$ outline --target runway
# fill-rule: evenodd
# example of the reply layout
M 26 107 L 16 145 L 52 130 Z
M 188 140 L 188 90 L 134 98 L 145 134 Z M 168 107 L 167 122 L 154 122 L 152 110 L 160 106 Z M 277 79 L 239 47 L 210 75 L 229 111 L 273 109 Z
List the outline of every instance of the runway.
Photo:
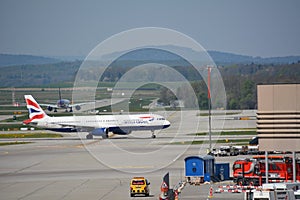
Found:
M 175 112 L 166 113 L 172 124 L 171 127 L 159 132 L 156 139 L 151 139 L 151 132 L 135 132 L 128 136 L 116 136 L 106 140 L 99 139 L 89 140 L 79 140 L 86 135 L 70 135 L 61 139 L 32 139 L 30 144 L 5 146 L 0 146 L 0 183 L 1 199 L 106 199 L 140 199 L 140 197 L 130 198 L 129 193 L 129 181 L 134 176 L 144 176 L 150 180 L 151 196 L 143 199 L 158 199 L 163 175 L 168 172 L 170 173 L 170 181 L 172 186 L 184 178 L 184 158 L 191 155 L 205 154 L 207 145 L 178 145 L 170 144 L 174 141 L 183 141 L 192 140 L 195 136 L 188 134 L 207 130 L 207 117 L 197 117 L 196 113 L 185 111 L 185 113 Z M 225 129 L 248 128 L 255 128 L 255 120 L 227 120 L 223 123 L 220 119 L 214 119 L 214 130 L 222 129 L 221 124 L 225 124 Z M 181 194 L 182 199 L 197 199 L 201 195 L 207 195 L 206 188 L 199 190 L 190 186 Z M 219 195 L 219 199 L 233 198 L 240 199 L 239 195 L 229 196 Z M 229 158 L 216 158 L 227 163 Z M 182 115 L 187 119 L 182 121 Z M 197 139 L 207 139 L 206 136 Z M 197 128 L 193 127 L 198 123 Z M 233 156 L 232 160 L 237 159 Z

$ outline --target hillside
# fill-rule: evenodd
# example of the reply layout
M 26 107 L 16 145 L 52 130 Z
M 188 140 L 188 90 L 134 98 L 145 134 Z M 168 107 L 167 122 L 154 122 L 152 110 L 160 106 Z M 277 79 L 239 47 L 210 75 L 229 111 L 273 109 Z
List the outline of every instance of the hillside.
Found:
M 20 65 L 24 65 L 33 64 L 31 65 L 43 64 L 56 63 L 61 62 L 60 60 L 51 58 L 38 56 L 26 55 L 16 55 L 4 54 L 0 54 L 0 67 L 13 66 Z
M 198 61 L 203 56 L 192 49 L 183 47 L 177 47 L 170 45 L 166 46 L 158 46 L 135 50 L 125 54 L 118 52 L 105 55 L 102 58 L 103 60 L 110 59 L 118 55 L 123 55 L 114 63 L 119 66 L 119 62 L 126 63 L 126 66 L 130 65 L 133 66 L 140 64 L 142 64 L 147 61 L 157 62 L 174 66 L 178 66 L 186 65 L 186 60 L 171 52 L 178 52 L 182 55 L 189 55 L 190 59 L 194 61 Z M 257 57 L 242 55 L 217 51 L 206 51 L 217 65 L 226 66 L 237 64 L 276 64 L 274 65 L 283 64 L 290 64 L 300 62 L 300 56 L 271 57 L 265 58 L 261 57 Z M 159 49 L 162 47 L 169 50 L 170 52 Z M 205 55 L 204 58 L 208 58 Z
M 257 109 L 256 85 L 259 84 L 285 83 L 300 83 L 300 63 L 293 63 L 295 64 L 273 65 L 257 65 L 253 64 L 249 65 L 235 65 L 228 67 L 224 67 L 220 69 L 223 79 L 226 91 L 227 99 L 227 108 L 232 109 Z
M 266 58 L 249 56 L 235 54 L 215 51 L 208 51 L 209 54 L 217 65 L 230 66 L 228 65 L 239 64 L 272 64 L 276 65 L 283 64 L 289 64 L 296 63 L 300 62 L 300 56 L 295 56 L 275 57 L 270 57 Z
M 0 75 L 0 87 L 26 87 L 30 86 L 35 87 L 42 86 L 46 86 L 50 84 L 64 83 L 67 82 L 73 82 L 77 71 L 81 63 L 82 62 L 59 62 L 61 63 L 51 64 L 25 65 L 17 66 L 2 67 Z
M 184 66 L 188 65 L 186 60 L 170 52 L 159 49 L 160 47 L 155 47 L 135 50 L 130 52 L 123 55 L 114 62 L 114 66 L 135 66 L 141 64 L 152 62 L 156 62 L 166 64 L 170 66 Z M 274 65 L 283 64 L 289 64 L 296 63 L 300 62 L 300 56 L 271 57 L 267 58 L 249 56 L 223 52 L 215 51 L 206 51 L 211 57 L 217 65 L 226 66 L 237 64 L 276 64 Z M 68 62 L 79 61 L 84 59 L 84 57 L 76 56 L 63 56 L 54 58 L 30 55 L 22 55 L 0 54 L 0 67 L 14 66 L 23 65 L 35 65 L 52 64 L 62 62 Z M 194 60 L 199 60 L 199 54 L 193 50 L 189 48 L 181 47 L 177 47 L 169 45 L 167 47 L 170 51 L 174 50 L 181 53 L 190 55 L 190 58 Z M 104 60 L 110 59 L 116 55 L 122 54 L 122 52 L 118 52 L 105 55 L 101 58 Z
M 245 56 L 216 52 L 210 52 L 211 56 L 218 62 L 228 63 L 225 65 L 217 65 L 222 76 L 226 90 L 227 100 L 227 108 L 232 109 L 251 109 L 256 108 L 256 85 L 260 83 L 300 83 L 300 63 L 297 56 L 274 58 L 256 58 Z M 81 64 L 80 60 L 72 62 L 63 62 L 47 64 L 29 64 L 25 65 L 1 67 L 0 82 L 0 87 L 47 87 L 50 85 L 60 85 L 61 88 L 64 85 L 72 86 L 76 74 Z M 191 82 L 198 97 L 202 99 L 199 105 L 201 109 L 207 109 L 207 104 L 206 93 L 207 89 L 205 83 L 192 66 L 185 60 L 167 52 L 159 52 L 152 49 L 137 51 L 124 55 L 112 63 L 101 78 L 100 81 L 115 82 L 124 74 L 135 66 L 146 63 L 155 62 L 171 66 L 178 71 Z M 86 69 L 85 79 L 90 80 L 94 80 L 95 74 L 93 70 L 97 70 L 97 68 Z M 161 98 L 167 103 L 175 97 L 168 94 L 167 97 L 162 96 L 168 93 L 161 92 Z M 234 61 L 236 64 L 228 64 Z M 147 57 L 147 53 L 152 55 Z

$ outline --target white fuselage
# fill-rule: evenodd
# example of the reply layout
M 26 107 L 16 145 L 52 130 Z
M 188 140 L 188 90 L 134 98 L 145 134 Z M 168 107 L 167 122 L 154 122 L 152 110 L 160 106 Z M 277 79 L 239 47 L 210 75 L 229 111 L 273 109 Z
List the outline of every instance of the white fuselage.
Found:
M 132 130 L 150 130 L 152 131 L 166 128 L 170 126 L 170 122 L 161 116 L 154 114 L 136 114 L 134 115 L 104 115 L 78 116 L 56 117 L 46 117 L 42 119 L 33 120 L 30 124 L 41 128 L 48 129 L 55 131 L 63 132 L 74 131 L 83 131 L 95 129 L 100 128 L 108 129 L 113 132 L 118 129 L 127 130 L 129 134 Z
M 112 132 L 116 134 L 128 134 L 135 130 L 150 130 L 152 133 L 152 138 L 156 138 L 155 137 L 154 131 L 157 130 L 166 128 L 170 126 L 170 122 L 163 117 L 159 115 L 154 114 L 116 115 L 99 115 L 77 116 L 55 117 L 49 117 L 31 95 L 24 95 L 28 110 L 29 114 L 29 119 L 22 121 L 27 124 L 45 129 L 61 132 L 73 132 L 78 131 L 89 132 L 89 135 L 87 135 L 87 139 L 92 139 L 92 136 L 95 135 L 101 136 L 104 138 L 108 138 L 108 132 Z

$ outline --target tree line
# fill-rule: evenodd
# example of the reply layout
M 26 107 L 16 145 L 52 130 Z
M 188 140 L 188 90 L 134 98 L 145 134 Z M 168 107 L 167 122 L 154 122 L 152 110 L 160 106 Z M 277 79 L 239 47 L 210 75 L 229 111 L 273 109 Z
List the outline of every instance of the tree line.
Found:
M 300 62 L 296 63 L 281 65 L 258 65 L 254 64 L 246 65 L 235 65 L 223 67 L 223 66 L 218 67 L 222 77 L 224 84 L 226 92 L 227 102 L 227 108 L 223 109 L 257 109 L 257 84 L 289 83 L 300 83 Z M 200 109 L 208 109 L 207 86 L 203 80 L 190 81 L 190 83 L 197 97 L 198 101 L 198 105 Z M 178 91 L 175 94 L 166 88 L 162 88 L 160 94 L 160 101 L 165 104 L 170 104 L 168 103 L 176 100 L 182 96 L 186 90 L 186 86 L 178 87 Z M 193 104 L 193 102 L 186 102 L 185 106 L 190 108 Z
M 227 109 L 254 109 L 257 107 L 256 84 L 289 83 L 300 83 L 300 62 L 295 63 L 278 65 L 268 64 L 239 64 L 227 66 L 218 66 L 221 75 L 224 83 L 227 97 Z M 55 64 L 33 65 L 26 65 L 5 67 L 1 67 L 0 82 L 0 87 L 46 87 L 50 85 L 57 84 L 73 83 L 77 72 L 80 66 L 81 62 L 78 61 L 74 62 L 63 62 Z M 207 87 L 202 78 L 192 66 L 171 66 L 180 73 L 187 79 L 195 92 L 198 101 L 196 102 L 189 98 L 190 102 L 185 102 L 186 107 L 190 107 L 197 103 L 201 109 L 208 109 L 207 91 Z M 186 85 L 182 85 L 175 91 L 171 91 L 161 86 L 159 90 L 159 97 L 161 102 L 167 105 L 174 101 L 187 95 L 189 89 Z M 127 72 L 134 67 L 130 65 L 124 67 L 121 62 L 117 66 L 111 65 L 103 74 L 99 81 L 112 82 L 116 82 Z M 97 68 L 86 69 L 85 80 L 95 80 L 95 74 L 93 70 L 97 70 Z M 163 72 L 158 75 L 163 76 Z M 152 88 L 157 90 L 157 87 Z M 158 74 L 152 74 L 154 76 Z

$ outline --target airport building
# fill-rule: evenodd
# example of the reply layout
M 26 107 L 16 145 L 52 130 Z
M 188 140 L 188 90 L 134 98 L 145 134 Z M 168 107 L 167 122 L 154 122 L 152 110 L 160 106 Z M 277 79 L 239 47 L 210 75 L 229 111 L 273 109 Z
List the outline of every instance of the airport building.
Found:
M 293 152 L 300 151 L 300 84 L 272 84 L 267 85 L 261 84 L 263 85 L 257 85 L 257 100 L 258 105 L 257 118 L 257 131 L 259 142 L 259 151 L 289 151 Z

